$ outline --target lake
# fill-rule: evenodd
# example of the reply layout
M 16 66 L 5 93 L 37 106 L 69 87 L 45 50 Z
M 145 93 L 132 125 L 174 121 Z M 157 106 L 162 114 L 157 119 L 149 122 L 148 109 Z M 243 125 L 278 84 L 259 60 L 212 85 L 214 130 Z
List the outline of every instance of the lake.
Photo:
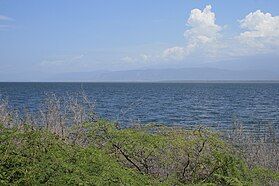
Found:
M 111 120 L 117 121 L 123 125 L 134 122 L 147 123 L 154 122 L 169 125 L 174 125 L 193 126 L 201 124 L 211 127 L 215 127 L 228 128 L 233 121 L 237 120 L 242 121 L 247 129 L 252 128 L 256 125 L 266 125 L 271 124 L 275 127 L 277 132 L 279 127 L 279 83 L 0 83 L 0 96 L 3 98 L 8 98 L 10 106 L 14 109 L 22 110 L 27 107 L 32 111 L 36 111 L 44 99 L 46 93 L 54 93 L 60 96 L 74 95 L 79 92 L 84 91 L 90 99 L 95 102 L 96 111 L 99 116 Z

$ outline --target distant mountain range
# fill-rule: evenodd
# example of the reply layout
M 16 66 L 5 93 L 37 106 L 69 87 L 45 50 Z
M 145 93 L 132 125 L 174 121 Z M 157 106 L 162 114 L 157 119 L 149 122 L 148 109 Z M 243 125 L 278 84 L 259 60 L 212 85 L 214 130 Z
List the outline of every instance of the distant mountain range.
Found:
M 260 80 L 264 81 L 273 80 L 279 80 L 279 72 L 275 71 L 259 70 L 228 70 L 216 68 L 183 68 L 179 69 L 153 69 L 137 70 L 115 71 L 105 71 L 85 72 L 67 73 L 54 75 L 50 77 L 45 78 L 44 81 L 59 81 L 74 82 L 78 81 L 93 82 L 138 82 L 161 81 L 216 81 L 235 81 L 248 80 L 255 81 Z
M 86 72 L 76 68 L 77 72 L 64 72 L 58 69 L 54 71 L 46 69 L 29 70 L 19 69 L 19 71 L 10 72 L 0 71 L 0 81 L 3 82 L 7 81 L 22 82 L 99 82 L 163 82 L 168 82 L 201 81 L 268 81 L 275 81 L 279 82 L 279 55 L 267 55 L 260 55 L 238 59 L 234 59 L 215 62 L 209 61 L 202 62 L 196 61 L 184 61 L 179 63 L 167 64 L 163 63 L 159 65 L 158 63 L 154 64 L 148 64 L 147 66 L 134 70 L 102 70 L 90 71 L 89 67 Z M 111 68 L 103 66 L 104 69 L 109 69 Z

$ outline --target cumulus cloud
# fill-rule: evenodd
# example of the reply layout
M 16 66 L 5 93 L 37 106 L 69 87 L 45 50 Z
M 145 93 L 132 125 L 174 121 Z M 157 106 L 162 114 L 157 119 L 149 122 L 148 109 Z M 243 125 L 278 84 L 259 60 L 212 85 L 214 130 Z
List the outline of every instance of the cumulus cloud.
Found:
M 245 47 L 250 47 L 250 49 L 257 50 L 267 51 L 275 47 L 279 47 L 279 16 L 273 16 L 269 13 L 264 13 L 259 10 L 256 11 L 251 13 L 247 15 L 244 19 L 240 20 L 240 27 L 246 30 L 238 36 L 239 41 L 244 44 L 247 46 Z
M 204 9 L 203 11 L 202 11 L 198 9 L 193 9 L 187 22 L 191 29 L 185 31 L 184 36 L 189 40 L 188 42 L 193 45 L 197 45 L 206 43 L 214 41 L 218 38 L 221 27 L 215 23 L 216 17 L 215 19 L 215 14 L 210 10 L 212 9 L 211 5 L 207 5 Z
M 205 45 L 213 47 L 216 46 L 216 42 L 218 42 L 218 38 L 222 35 L 219 34 L 222 29 L 223 28 L 215 23 L 216 20 L 215 13 L 210 10 L 212 9 L 211 5 L 207 5 L 203 10 L 197 9 L 193 9 L 191 12 L 189 17 L 187 21 L 187 26 L 191 27 L 185 31 L 184 35 L 187 41 L 187 43 L 185 47 L 174 47 L 166 49 L 163 53 L 163 58 L 181 59 L 195 51 L 197 48 L 201 49 L 205 49 L 204 47 Z M 210 49 L 213 50 L 213 48 Z
M 163 58 L 168 60 L 172 59 L 179 60 L 183 59 L 190 55 L 198 55 L 198 57 L 202 56 L 216 61 L 223 59 L 234 57 L 238 57 L 266 53 L 274 51 L 278 51 L 279 45 L 279 16 L 273 16 L 269 13 L 264 13 L 259 10 L 250 13 L 241 20 L 239 22 L 242 30 L 241 33 L 231 37 L 223 37 L 223 27 L 216 24 L 216 19 L 215 14 L 212 10 L 211 5 L 207 5 L 203 10 L 197 9 L 192 10 L 186 24 L 191 27 L 185 31 L 184 35 L 187 41 L 185 46 L 176 46 L 165 50 L 162 55 Z
M 174 47 L 166 49 L 163 53 L 163 58 L 179 59 L 177 60 L 182 59 L 185 57 L 186 53 L 186 49 L 182 47 Z
M 159 55 L 149 55 L 145 57 L 140 56 L 132 58 L 134 62 L 140 62 L 144 59 L 155 63 L 158 61 L 172 62 L 186 60 L 192 61 L 194 59 L 203 62 L 207 61 L 209 62 L 234 59 L 244 57 L 273 52 L 279 52 L 279 16 L 274 16 L 269 13 L 264 13 L 259 10 L 249 13 L 242 19 L 238 21 L 241 29 L 233 35 L 224 33 L 226 32 L 225 26 L 221 26 L 216 23 L 216 16 L 212 9 L 211 5 L 207 5 L 204 9 L 192 9 L 187 20 L 187 29 L 184 33 L 185 41 L 185 45 L 179 46 L 174 46 L 169 48 L 163 49 Z M 131 61 L 131 59 L 127 57 L 127 61 Z

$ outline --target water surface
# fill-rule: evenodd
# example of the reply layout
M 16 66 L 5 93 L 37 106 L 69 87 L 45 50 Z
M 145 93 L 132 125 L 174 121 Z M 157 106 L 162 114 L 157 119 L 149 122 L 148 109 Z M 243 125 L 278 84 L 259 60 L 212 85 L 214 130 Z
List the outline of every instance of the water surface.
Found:
M 156 122 L 170 125 L 177 124 L 187 126 L 201 124 L 209 126 L 226 128 L 236 119 L 241 120 L 247 128 L 252 128 L 255 124 L 264 125 L 270 123 L 278 129 L 279 121 L 279 84 L 275 83 L 0 83 L 0 97 L 8 97 L 12 108 L 21 110 L 26 107 L 34 111 L 39 107 L 46 93 L 54 93 L 61 96 L 73 95 L 83 90 L 88 95 L 90 99 L 95 101 L 96 111 L 100 116 L 112 120 L 117 120 L 124 125 L 131 122 L 139 122 L 143 123 Z

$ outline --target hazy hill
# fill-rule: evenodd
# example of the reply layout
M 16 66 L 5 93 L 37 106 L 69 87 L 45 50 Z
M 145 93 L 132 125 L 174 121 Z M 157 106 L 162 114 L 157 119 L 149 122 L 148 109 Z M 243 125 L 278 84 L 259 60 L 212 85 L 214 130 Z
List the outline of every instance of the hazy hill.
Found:
M 138 70 L 116 71 L 104 71 L 86 72 L 68 73 L 55 75 L 51 77 L 46 78 L 45 81 L 89 81 L 98 82 L 107 81 L 111 82 L 128 81 L 166 81 L 201 80 L 205 80 L 209 81 L 216 80 L 236 80 L 234 81 L 243 80 L 279 80 L 279 73 L 263 70 L 229 70 L 214 68 L 183 68 L 181 69 L 154 69 Z

